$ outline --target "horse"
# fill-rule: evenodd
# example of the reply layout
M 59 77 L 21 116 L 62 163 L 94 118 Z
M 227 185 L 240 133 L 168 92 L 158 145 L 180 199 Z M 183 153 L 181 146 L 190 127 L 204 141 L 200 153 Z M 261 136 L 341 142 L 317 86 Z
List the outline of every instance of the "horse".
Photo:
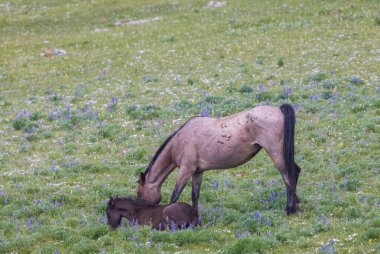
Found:
M 182 229 L 190 227 L 196 227 L 198 224 L 198 214 L 194 208 L 188 204 L 180 202 L 163 205 L 158 205 L 148 204 L 139 200 L 134 199 L 127 197 L 122 198 L 118 197 L 114 198 L 110 197 L 109 201 L 108 201 L 106 210 L 108 225 L 114 230 L 119 226 L 122 218 L 123 217 L 134 223 L 141 225 L 152 225 L 152 229 L 161 230 L 165 230 L 166 228 L 175 229 Z
M 253 158 L 262 148 L 266 151 L 273 161 L 281 176 L 286 188 L 287 197 L 286 214 L 295 213 L 299 206 L 299 200 L 296 194 L 296 190 L 298 179 L 301 169 L 294 161 L 295 111 L 290 104 L 284 104 L 279 107 L 269 106 L 259 106 L 228 116 L 220 118 L 200 117 L 194 117 L 186 122 L 169 136 L 157 150 L 145 171 L 141 173 L 138 181 L 137 198 L 153 204 L 158 204 L 161 200 L 161 185 L 167 177 L 176 167 L 180 167 L 177 179 L 171 198 L 171 203 L 176 202 L 188 181 L 192 176 L 192 200 L 194 209 L 198 212 L 198 201 L 200 193 L 203 172 L 208 170 L 233 168 L 241 165 Z

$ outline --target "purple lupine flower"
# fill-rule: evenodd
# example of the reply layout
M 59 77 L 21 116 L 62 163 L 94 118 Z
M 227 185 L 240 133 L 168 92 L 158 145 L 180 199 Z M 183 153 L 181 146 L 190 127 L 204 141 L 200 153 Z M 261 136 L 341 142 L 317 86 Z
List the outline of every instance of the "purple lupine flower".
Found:
M 32 216 L 28 221 L 27 225 L 32 232 L 34 231 L 33 222 L 34 224 L 34 219 Z
M 266 105 L 269 105 L 269 101 L 270 100 L 266 99 Z
M 224 186 L 227 187 L 229 186 L 229 180 L 228 179 L 224 179 Z
M 266 224 L 267 226 L 271 226 L 271 223 L 269 217 L 267 217 L 266 220 Z
M 351 82 L 355 84 L 361 83 L 359 82 L 361 81 L 359 76 L 355 76 L 351 78 Z
M 105 68 L 103 71 L 103 75 L 105 78 L 107 74 L 107 70 Z
M 321 215 L 321 217 L 324 225 L 325 224 L 327 223 L 327 220 L 323 212 Z
M 347 191 L 348 178 L 347 174 L 345 174 L 344 179 L 344 187 Z
M 334 77 L 334 70 L 332 68 L 330 73 L 332 77 L 333 75 Z
M 60 253 L 56 248 L 54 251 L 54 254 L 60 254 Z
M 253 216 L 255 217 L 253 218 L 256 218 L 259 222 L 261 219 L 261 215 L 259 211 L 257 210 L 256 210 Z
M 38 225 L 41 229 L 42 225 L 42 220 L 39 220 L 38 223 Z
M 7 203 L 8 197 L 6 192 L 4 190 L 3 194 L 4 198 L 4 205 L 8 204 Z
M 137 236 L 135 235 L 131 236 L 133 237 L 128 237 L 127 240 L 132 241 L 133 241 L 137 240 Z
M 171 232 L 174 232 L 176 230 L 176 226 L 173 219 L 172 221 L 171 219 L 170 228 Z
M 264 87 L 262 83 L 259 83 L 258 87 L 259 91 L 265 90 L 264 89 Z
M 66 105 L 66 119 L 70 119 L 70 105 Z
M 321 249 L 321 251 L 328 251 L 328 242 L 324 243 Z
M 257 185 L 260 186 L 262 185 L 262 182 L 259 178 L 257 181 Z
M 269 197 L 269 201 L 272 202 L 275 198 L 275 192 L 276 191 L 272 190 L 270 196 Z

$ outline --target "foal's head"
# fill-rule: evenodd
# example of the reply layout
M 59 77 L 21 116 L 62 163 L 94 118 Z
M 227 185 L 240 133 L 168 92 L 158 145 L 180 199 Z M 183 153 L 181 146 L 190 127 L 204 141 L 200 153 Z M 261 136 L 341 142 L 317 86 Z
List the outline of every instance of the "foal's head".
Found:
M 141 172 L 140 178 L 138 182 L 139 184 L 137 190 L 137 198 L 151 204 L 159 204 L 162 198 L 159 188 L 155 186 L 149 185 L 151 184 L 145 182 L 145 174 Z
M 120 210 L 117 208 L 116 207 L 117 198 L 115 199 L 111 197 L 110 196 L 109 202 L 108 200 L 106 212 L 108 221 L 108 225 L 114 230 L 119 226 L 122 218 L 122 214 Z

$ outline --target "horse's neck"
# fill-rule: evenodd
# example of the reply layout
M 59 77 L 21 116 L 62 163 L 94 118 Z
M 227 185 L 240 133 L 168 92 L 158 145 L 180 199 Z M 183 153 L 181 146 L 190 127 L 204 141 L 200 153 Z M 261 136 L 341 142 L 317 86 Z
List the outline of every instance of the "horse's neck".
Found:
M 158 188 L 161 188 L 161 186 L 164 181 L 167 177 L 173 170 L 175 167 L 172 160 L 171 153 L 171 146 L 172 145 L 168 144 L 168 148 L 167 146 L 161 153 L 154 163 L 146 176 L 146 183 L 149 184 L 153 185 Z
M 121 211 L 123 216 L 127 218 L 129 220 L 134 220 L 136 219 L 138 210 L 133 205 L 127 204 L 121 204 L 116 206 L 119 211 Z

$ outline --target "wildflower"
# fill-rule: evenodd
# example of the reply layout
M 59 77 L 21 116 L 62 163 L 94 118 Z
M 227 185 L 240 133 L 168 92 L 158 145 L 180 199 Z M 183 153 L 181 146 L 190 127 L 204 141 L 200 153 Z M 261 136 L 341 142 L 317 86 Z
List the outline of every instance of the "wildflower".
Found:
M 173 220 L 171 220 L 170 227 L 171 232 L 174 232 L 176 230 L 176 226 Z
M 228 179 L 224 179 L 224 186 L 227 187 L 229 186 L 229 180 Z
M 32 216 L 28 221 L 27 225 L 32 232 L 34 231 L 34 227 L 33 226 L 34 220 Z
M 323 212 L 321 216 L 323 223 L 324 224 L 328 223 L 327 222 L 327 220 Z
M 261 219 L 261 215 L 259 211 L 257 210 L 256 210 L 253 216 L 258 220 L 256 221 L 260 221 Z
M 271 226 L 271 223 L 269 217 L 267 217 L 266 220 L 266 224 L 267 226 Z
M 276 191 L 272 190 L 270 196 L 269 197 L 269 201 L 272 202 L 275 198 L 275 192 Z
M 8 204 L 7 203 L 8 197 L 6 192 L 4 190 L 3 194 L 4 200 L 4 205 Z
M 259 91 L 265 90 L 264 89 L 264 85 L 263 87 L 262 83 L 259 83 L 258 87 Z

